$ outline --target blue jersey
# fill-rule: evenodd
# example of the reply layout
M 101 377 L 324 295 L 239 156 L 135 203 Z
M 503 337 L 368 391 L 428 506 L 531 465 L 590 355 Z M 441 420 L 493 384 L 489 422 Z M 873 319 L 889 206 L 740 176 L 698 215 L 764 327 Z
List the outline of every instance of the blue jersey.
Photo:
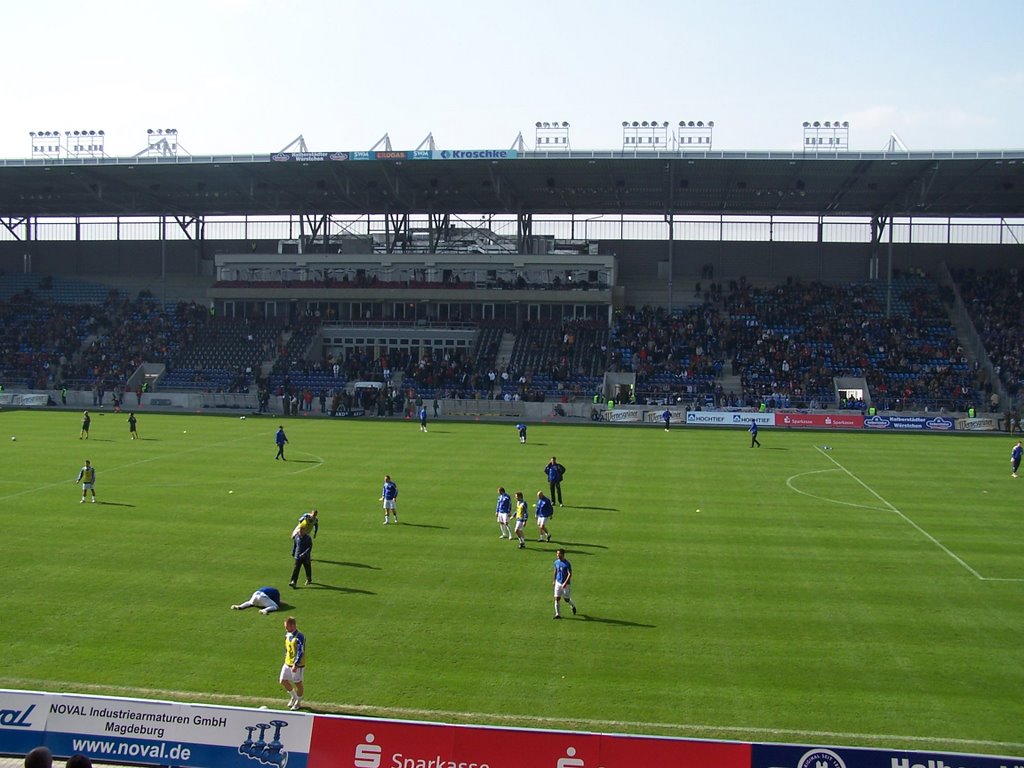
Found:
M 565 559 L 556 559 L 554 563 L 554 574 L 556 582 L 560 584 L 564 584 L 571 578 L 571 563 Z
M 279 590 L 271 586 L 265 586 L 263 587 L 259 587 L 257 591 L 264 594 L 276 603 L 280 604 L 281 600 Z
M 756 421 L 752 421 L 750 426 L 748 430 L 752 436 L 756 437 L 758 430 L 758 426 Z
M 538 497 L 535 507 L 535 515 L 539 518 L 546 518 L 553 515 L 553 506 L 551 501 L 546 497 Z
M 425 406 L 420 409 L 419 413 L 419 417 L 421 422 L 425 423 L 427 419 L 427 411 Z
M 496 512 L 507 514 L 511 512 L 511 507 L 512 503 L 511 498 L 507 493 L 502 493 L 498 495 L 497 501 Z
M 670 423 L 671 417 L 671 411 L 665 410 L 662 414 L 662 418 L 666 425 Z
M 1019 464 L 1024 456 L 1024 449 L 1021 445 L 1016 445 L 1012 450 L 1011 454 L 1011 458 L 1015 464 Z
M 516 427 L 521 437 L 526 435 L 527 430 L 527 426 L 522 423 L 518 423 Z
M 397 498 L 398 492 L 396 484 L 392 481 L 388 481 L 383 484 L 382 495 L 385 500 L 394 500 Z
M 285 433 L 283 429 L 279 429 L 276 434 L 275 439 L 277 445 L 281 446 L 288 442 Z

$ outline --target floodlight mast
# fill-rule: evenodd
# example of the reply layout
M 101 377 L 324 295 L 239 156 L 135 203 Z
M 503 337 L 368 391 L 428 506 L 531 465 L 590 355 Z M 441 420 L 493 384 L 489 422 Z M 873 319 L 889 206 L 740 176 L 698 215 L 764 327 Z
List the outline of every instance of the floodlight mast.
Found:
M 432 152 L 436 150 L 436 145 L 431 131 L 420 143 L 416 148 L 416 152 L 425 148 Z
M 148 128 L 147 133 L 147 144 L 145 148 L 136 153 L 133 157 L 148 156 L 176 157 L 180 149 L 188 154 L 180 144 L 178 138 L 178 130 L 169 128 L 165 129 L 156 129 Z
M 669 147 L 669 121 L 622 121 L 623 137 L 622 151 L 647 152 L 667 151 Z
M 570 151 L 569 131 L 570 125 L 567 121 L 536 121 L 535 126 L 535 151 Z
M 813 153 L 832 153 L 845 152 L 849 150 L 849 121 L 803 121 L 803 151 Z
M 713 129 L 715 125 L 714 121 L 692 120 L 680 120 L 678 123 L 676 139 L 676 147 L 680 152 L 695 151 L 709 151 L 712 146 Z

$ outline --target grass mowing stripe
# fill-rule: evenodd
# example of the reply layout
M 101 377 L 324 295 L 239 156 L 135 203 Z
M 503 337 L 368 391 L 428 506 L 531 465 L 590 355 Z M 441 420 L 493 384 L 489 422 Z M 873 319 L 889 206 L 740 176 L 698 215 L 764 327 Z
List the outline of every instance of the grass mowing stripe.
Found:
M 510 424 L 436 422 L 427 435 L 407 422 L 305 418 L 285 421 L 291 462 L 274 462 L 276 419 L 144 414 L 139 427 L 148 439 L 131 442 L 117 419 L 96 418 L 86 454 L 75 413 L 1 411 L 0 422 L 19 440 L 0 443 L 5 477 L 46 483 L 73 476 L 87 456 L 99 467 L 101 504 L 79 505 L 80 491 L 62 483 L 0 504 L 6 571 L 12 575 L 0 631 L 10 667 L 53 682 L 57 690 L 170 691 L 189 700 L 280 704 L 281 617 L 228 610 L 262 584 L 284 585 L 292 569 L 289 534 L 300 512 L 319 507 L 322 525 L 313 550 L 314 586 L 284 591 L 284 611 L 296 615 L 309 643 L 308 701 L 314 708 L 520 726 L 547 725 L 748 740 L 834 733 L 855 744 L 974 745 L 986 751 L 1021 741 L 1019 691 L 1024 689 L 1024 590 L 964 578 L 930 542 L 846 473 L 817 457 L 814 433 L 765 431 L 758 451 L 743 431 L 534 425 L 524 446 Z M 1019 486 L 1007 478 L 1003 441 L 972 437 L 829 434 L 834 457 L 888 498 L 905 499 L 904 512 L 982 573 L 1011 577 L 1023 572 L 1024 523 L 1019 513 Z M 532 518 L 526 550 L 498 539 L 493 507 L 498 484 L 534 499 L 553 453 L 568 469 L 549 544 L 537 542 Z M 580 615 L 552 622 L 551 568 L 556 546 L 567 548 Z M 385 472 L 398 481 L 400 525 L 384 527 L 378 497 Z

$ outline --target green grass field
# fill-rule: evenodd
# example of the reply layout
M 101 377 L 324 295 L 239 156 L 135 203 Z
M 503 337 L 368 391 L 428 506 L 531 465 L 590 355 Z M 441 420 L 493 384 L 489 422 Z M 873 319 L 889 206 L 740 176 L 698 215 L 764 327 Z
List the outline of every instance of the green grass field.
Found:
M 1020 755 L 1024 717 L 1024 482 L 1010 479 L 1008 437 L 761 432 L 763 448 L 750 450 L 746 431 L 533 425 L 524 447 L 511 424 L 431 422 L 427 435 L 411 422 L 287 420 L 289 462 L 274 462 L 276 419 L 139 414 L 140 441 L 129 441 L 125 414 L 96 414 L 89 441 L 79 441 L 79 413 L 0 412 L 0 503 L 5 571 L 0 629 L 6 660 L 0 686 L 246 705 L 285 705 L 276 677 L 283 657 L 283 616 L 294 613 L 309 642 L 306 702 L 313 711 L 429 720 L 759 741 L 879 746 Z M 499 538 L 493 512 L 497 485 L 533 496 L 546 485 L 542 469 L 553 453 L 567 466 L 564 507 L 552 519 L 553 544 L 530 542 L 525 552 Z M 315 505 L 322 520 L 314 551 L 314 587 L 289 590 L 291 530 L 300 514 Z M 567 548 L 580 615 L 552 622 L 551 565 L 557 545 Z M 264 583 L 280 587 L 288 606 L 274 616 L 228 610 Z M 385 472 L 398 482 L 401 525 L 384 527 L 378 499 Z M 97 467 L 99 503 L 80 505 L 75 476 L 86 457 Z

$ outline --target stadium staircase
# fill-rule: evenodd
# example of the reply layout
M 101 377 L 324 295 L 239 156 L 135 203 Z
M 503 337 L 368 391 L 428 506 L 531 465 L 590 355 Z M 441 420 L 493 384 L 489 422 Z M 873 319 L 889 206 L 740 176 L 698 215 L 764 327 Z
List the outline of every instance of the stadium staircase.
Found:
M 498 363 L 499 369 L 504 370 L 511 359 L 516 342 L 516 335 L 513 333 L 505 333 L 502 337 L 501 341 L 498 347 L 496 356 Z

